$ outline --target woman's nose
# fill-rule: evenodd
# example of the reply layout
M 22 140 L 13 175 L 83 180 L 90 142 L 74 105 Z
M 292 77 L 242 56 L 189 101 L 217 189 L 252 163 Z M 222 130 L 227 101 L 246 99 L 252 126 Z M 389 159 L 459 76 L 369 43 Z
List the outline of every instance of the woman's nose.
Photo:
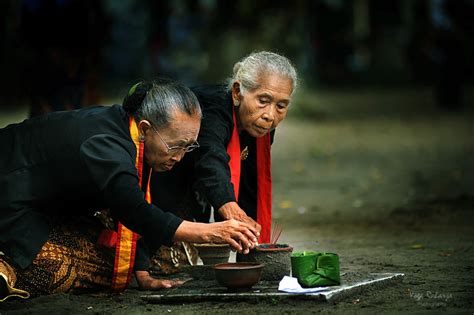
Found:
M 178 162 L 183 158 L 185 153 L 186 153 L 185 150 L 179 150 L 179 151 L 172 155 L 171 159 L 174 161 Z
M 265 121 L 272 122 L 274 121 L 275 117 L 275 111 L 274 106 L 269 106 L 267 110 L 263 113 L 262 117 Z

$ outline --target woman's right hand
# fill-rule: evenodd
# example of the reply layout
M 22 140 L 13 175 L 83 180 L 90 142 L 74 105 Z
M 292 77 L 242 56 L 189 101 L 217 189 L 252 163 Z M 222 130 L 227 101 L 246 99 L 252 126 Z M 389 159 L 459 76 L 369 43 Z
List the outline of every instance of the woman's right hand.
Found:
M 243 222 L 233 219 L 209 224 L 210 230 L 209 236 L 211 243 L 227 243 L 236 251 L 246 254 L 257 245 L 257 241 L 259 236 L 259 232 L 253 224 L 247 222 Z
M 255 247 L 259 236 L 259 232 L 255 226 L 245 222 L 241 222 L 234 219 L 213 223 L 199 223 L 187 221 L 182 222 L 176 231 L 174 236 L 173 241 L 185 241 L 197 243 L 227 243 L 235 250 L 241 253 L 247 254 L 249 250 Z

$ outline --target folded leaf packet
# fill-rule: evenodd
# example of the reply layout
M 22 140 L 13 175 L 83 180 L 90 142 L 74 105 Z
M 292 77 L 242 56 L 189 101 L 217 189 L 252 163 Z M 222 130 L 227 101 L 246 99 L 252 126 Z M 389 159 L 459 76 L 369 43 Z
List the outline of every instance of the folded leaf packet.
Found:
M 340 275 L 339 258 L 337 254 L 331 253 L 303 252 L 296 252 L 291 255 L 292 276 L 297 278 L 300 285 L 305 288 L 309 288 L 321 286 L 331 286 L 340 284 Z

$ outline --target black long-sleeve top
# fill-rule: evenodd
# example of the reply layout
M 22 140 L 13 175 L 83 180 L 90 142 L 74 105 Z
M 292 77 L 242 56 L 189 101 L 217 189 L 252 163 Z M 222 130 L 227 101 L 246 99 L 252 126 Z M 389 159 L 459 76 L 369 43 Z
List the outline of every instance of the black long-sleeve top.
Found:
M 203 197 L 217 210 L 227 202 L 236 201 L 228 163 L 230 158 L 227 153 L 227 147 L 231 139 L 234 126 L 232 112 L 234 108 L 230 92 L 222 85 L 209 85 L 192 88 L 200 103 L 203 113 L 203 117 L 198 138 L 200 148 L 186 155 L 170 172 L 154 174 L 152 178 L 152 190 L 153 202 L 167 210 L 182 209 L 190 205 L 183 196 L 194 198 L 194 191 L 196 191 Z M 243 131 L 239 135 L 241 150 L 248 147 L 249 156 L 241 162 L 241 172 L 238 205 L 250 216 L 256 220 L 257 189 L 256 172 L 256 139 Z M 271 141 L 273 142 L 274 132 L 271 132 Z
M 50 230 L 48 216 L 57 214 L 62 216 L 75 215 L 91 215 L 99 209 L 110 208 L 113 217 L 135 232 L 143 236 L 149 245 L 157 248 L 163 244 L 169 245 L 175 232 L 183 220 L 170 213 L 164 212 L 157 207 L 146 202 L 142 191 L 139 187 L 137 173 L 135 166 L 136 150 L 129 133 L 128 116 L 119 104 L 111 107 L 93 107 L 74 111 L 53 113 L 8 126 L 0 130 L 0 141 L 2 148 L 0 152 L 0 250 L 14 260 L 20 267 L 25 268 L 30 264 L 47 239 Z

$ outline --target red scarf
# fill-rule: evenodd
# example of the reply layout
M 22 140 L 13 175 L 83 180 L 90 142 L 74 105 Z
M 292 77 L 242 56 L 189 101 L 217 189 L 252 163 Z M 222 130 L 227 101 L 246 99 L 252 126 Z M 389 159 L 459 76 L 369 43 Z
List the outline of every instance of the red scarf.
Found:
M 113 291 L 120 291 L 125 290 L 130 280 L 135 260 L 136 248 L 136 242 L 139 237 L 139 235 L 130 230 L 119 222 L 118 225 L 117 232 L 109 230 L 103 230 L 97 243 L 103 245 L 110 247 L 115 247 L 115 256 L 114 269 L 111 287 Z M 144 142 L 139 140 L 138 128 L 133 118 L 130 118 L 130 134 L 137 150 L 135 165 L 138 173 L 138 181 L 140 188 L 142 187 L 144 146 Z M 145 196 L 146 202 L 151 203 L 150 183 L 151 175 L 151 169 L 150 171 Z
M 257 174 L 257 222 L 261 225 L 262 229 L 260 234 L 259 243 L 269 243 L 270 239 L 272 216 L 272 191 L 271 168 L 270 141 L 270 133 L 264 136 L 256 138 L 256 152 Z M 241 168 L 241 154 L 239 134 L 238 135 L 236 117 L 233 109 L 233 120 L 234 126 L 230 142 L 227 147 L 227 152 L 230 157 L 229 166 L 231 174 L 231 181 L 234 187 L 235 198 L 238 202 Z

